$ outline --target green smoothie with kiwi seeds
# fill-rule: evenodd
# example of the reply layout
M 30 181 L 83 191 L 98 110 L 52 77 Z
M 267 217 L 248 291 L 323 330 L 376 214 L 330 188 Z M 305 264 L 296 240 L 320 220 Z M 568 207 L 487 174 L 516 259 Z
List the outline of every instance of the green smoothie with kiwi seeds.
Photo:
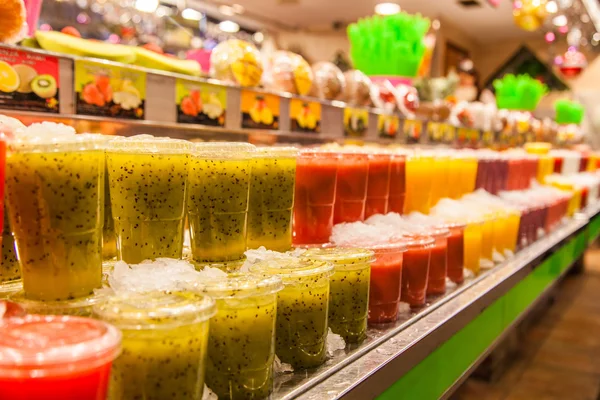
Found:
M 197 263 L 230 261 L 242 259 L 246 250 L 246 236 L 249 186 L 251 174 L 250 162 L 255 146 L 243 143 L 197 143 L 192 149 L 188 180 L 187 206 L 193 259 Z
M 104 206 L 105 141 L 93 135 L 82 135 L 68 134 L 69 127 L 66 134 L 57 134 L 64 131 L 59 128 L 56 136 L 50 138 L 43 136 L 30 141 L 25 140 L 27 136 L 10 144 L 6 168 L 6 194 L 9 218 L 19 254 L 24 290 L 27 297 L 36 300 L 64 300 L 88 295 L 101 285 L 103 212 Z M 39 124 L 51 130 L 54 125 Z
M 330 281 L 329 314 L 328 323 L 333 332 L 342 336 L 347 343 L 358 343 L 366 339 L 371 264 L 374 260 L 374 252 L 366 249 L 338 248 L 314 248 L 306 251 L 301 257 L 317 261 L 328 262 L 334 266 L 334 272 Z
M 326 359 L 326 340 L 328 329 L 329 283 L 333 268 L 332 264 L 305 259 L 276 259 L 264 261 L 249 268 L 253 273 L 278 276 L 284 282 L 284 289 L 277 294 L 276 345 L 276 353 L 280 360 L 291 365 L 295 368 L 310 368 L 318 366 L 324 363 Z
M 247 240 L 248 248 L 253 249 L 263 246 L 270 250 L 281 251 L 288 251 L 292 245 L 292 214 L 294 202 L 294 197 L 297 149 L 293 148 L 273 148 L 258 148 L 252 161 L 252 175 L 250 187 L 248 218 L 248 235 Z
M 189 159 L 190 143 L 182 140 L 152 137 L 146 134 L 127 138 L 118 138 L 108 144 L 106 153 L 112 212 L 117 246 L 118 258 L 128 263 L 133 264 L 162 257 L 173 258 L 181 258 L 182 253 L 185 206 Z
M 283 287 L 280 279 L 272 276 L 268 277 L 245 273 L 233 273 L 224 278 L 213 281 L 196 284 L 193 290 L 209 295 L 216 301 L 217 313 L 211 320 L 208 348 L 207 374 L 206 379 L 207 385 L 218 395 L 219 399 L 266 399 L 272 391 L 273 379 L 273 364 L 275 352 L 275 327 L 277 303 L 277 294 Z
M 113 362 L 109 390 L 109 400 L 131 400 L 135 399 L 152 400 L 201 400 L 203 394 L 209 326 L 209 319 L 215 312 L 214 301 L 208 297 L 186 292 L 165 293 L 160 291 L 148 293 L 116 296 L 93 308 L 95 316 L 118 327 L 123 333 L 121 355 Z

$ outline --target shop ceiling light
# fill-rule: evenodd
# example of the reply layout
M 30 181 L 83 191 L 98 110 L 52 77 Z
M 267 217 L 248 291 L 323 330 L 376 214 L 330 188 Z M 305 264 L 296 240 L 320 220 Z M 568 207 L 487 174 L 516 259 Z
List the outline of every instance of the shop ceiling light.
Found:
M 253 40 L 257 43 L 262 43 L 264 39 L 264 34 L 261 32 L 257 32 L 253 34 Z
M 375 6 L 375 13 L 381 15 L 391 15 L 399 13 L 401 9 L 399 5 L 394 3 L 389 3 L 385 2 L 387 3 L 380 3 Z
M 546 5 L 546 11 L 551 14 L 555 14 L 558 10 L 558 6 L 556 2 L 554 1 L 549 1 Z
M 219 23 L 219 29 L 224 32 L 229 33 L 234 33 L 238 32 L 240 28 L 238 24 L 232 21 L 228 20 Z
M 558 15 L 552 19 L 552 23 L 556 26 L 559 27 L 563 27 L 567 25 L 568 24 L 568 20 L 566 16 L 564 15 Z
M 181 14 L 184 19 L 195 21 L 199 21 L 202 19 L 203 15 L 202 13 L 196 10 L 189 8 L 187 8 L 183 10 Z
M 225 5 L 220 5 L 218 9 L 220 13 L 226 16 L 231 16 L 235 15 L 235 11 L 234 10 L 231 6 Z
M 159 0 L 136 0 L 135 3 L 135 8 L 140 11 L 142 12 L 153 13 L 157 10 L 159 4 Z

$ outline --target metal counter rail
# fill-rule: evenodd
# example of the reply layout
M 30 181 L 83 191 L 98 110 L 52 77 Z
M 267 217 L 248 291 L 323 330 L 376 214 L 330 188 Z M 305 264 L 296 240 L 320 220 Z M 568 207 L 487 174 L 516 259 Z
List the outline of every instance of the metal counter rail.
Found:
M 360 346 L 339 351 L 324 365 L 314 370 L 281 375 L 276 378 L 273 399 L 335 399 L 340 397 L 361 399 L 372 398 L 380 394 L 478 315 L 486 308 L 526 276 L 557 246 L 585 227 L 591 218 L 600 212 L 600 205 L 596 205 L 565 223 L 553 232 L 517 254 L 511 259 L 460 285 L 445 295 L 432 301 L 427 307 L 417 312 L 405 312 L 397 322 L 377 329 L 369 328 L 367 340 Z

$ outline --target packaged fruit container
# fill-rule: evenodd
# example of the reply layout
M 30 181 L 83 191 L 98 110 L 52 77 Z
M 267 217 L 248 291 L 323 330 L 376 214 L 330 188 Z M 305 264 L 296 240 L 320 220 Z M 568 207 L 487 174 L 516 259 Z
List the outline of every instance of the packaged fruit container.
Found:
M 114 400 L 128 400 L 132 399 L 161 400 L 167 399 L 198 400 L 202 399 L 209 331 L 209 318 L 215 314 L 214 301 L 208 297 L 186 292 L 167 293 L 163 292 L 151 292 L 147 293 L 117 296 L 102 304 L 94 307 L 95 316 L 118 327 L 123 332 L 122 353 L 114 362 L 110 380 L 109 399 Z
M 346 85 L 345 80 L 345 76 L 341 70 L 331 62 L 318 62 L 312 66 L 314 80 L 310 94 L 315 97 L 326 100 L 335 100 L 341 97 Z
M 236 39 L 231 39 L 220 43 L 212 51 L 210 61 L 210 76 L 217 79 L 237 84 L 244 87 L 256 86 L 260 83 L 263 71 L 263 64 L 260 53 L 254 45 L 248 42 Z
M 280 360 L 291 365 L 295 368 L 309 368 L 318 366 L 324 363 L 326 359 L 326 339 L 328 331 L 328 313 L 330 286 L 330 278 L 333 272 L 333 266 L 328 263 L 301 259 L 275 259 L 262 262 L 250 267 L 251 272 L 269 276 L 277 276 L 283 281 L 284 289 L 278 293 L 277 300 L 276 338 L 276 353 Z
M 269 85 L 272 89 L 293 94 L 307 95 L 311 89 L 313 82 L 313 72 L 310 66 L 302 56 L 288 51 L 278 51 L 274 53 L 271 62 L 271 73 L 272 81 Z

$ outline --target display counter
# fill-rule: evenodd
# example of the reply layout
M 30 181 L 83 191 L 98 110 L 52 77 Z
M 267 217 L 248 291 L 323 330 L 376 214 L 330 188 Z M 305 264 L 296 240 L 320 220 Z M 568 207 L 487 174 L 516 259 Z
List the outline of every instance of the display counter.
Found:
M 274 399 L 334 399 L 338 398 L 363 399 L 376 397 L 394 399 L 430 399 L 448 397 L 540 299 L 546 295 L 583 254 L 588 245 L 600 235 L 600 205 L 596 204 L 580 213 L 557 229 L 518 253 L 515 257 L 465 282 L 441 297 L 429 302 L 425 308 L 417 312 L 406 312 L 396 323 L 368 329 L 368 339 L 358 347 L 339 351 L 323 366 L 315 370 L 279 375 L 275 381 Z

